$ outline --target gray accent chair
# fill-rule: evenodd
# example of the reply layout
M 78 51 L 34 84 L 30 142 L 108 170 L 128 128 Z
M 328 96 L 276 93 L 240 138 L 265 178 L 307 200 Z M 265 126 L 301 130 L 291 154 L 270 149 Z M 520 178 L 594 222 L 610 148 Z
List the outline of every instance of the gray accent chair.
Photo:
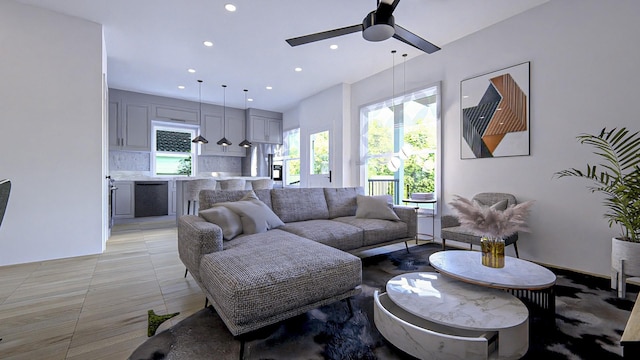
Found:
M 0 224 L 1 226 L 2 222 L 8 202 L 9 197 L 11 188 L 11 182 L 7 179 L 3 179 L 5 180 L 0 180 Z
M 444 251 L 446 239 L 470 244 L 470 249 L 472 249 L 474 245 L 481 246 L 481 236 L 478 235 L 460 226 L 460 223 L 457 217 L 452 215 L 443 215 L 441 219 L 441 229 L 442 247 Z M 506 199 L 507 201 L 507 206 L 516 205 L 517 201 L 514 195 L 505 193 L 498 193 L 489 192 L 475 194 L 472 199 L 486 206 L 490 206 Z M 519 258 L 518 248 L 517 247 L 518 233 L 517 233 L 505 238 L 505 246 L 511 245 L 513 244 L 516 256 Z

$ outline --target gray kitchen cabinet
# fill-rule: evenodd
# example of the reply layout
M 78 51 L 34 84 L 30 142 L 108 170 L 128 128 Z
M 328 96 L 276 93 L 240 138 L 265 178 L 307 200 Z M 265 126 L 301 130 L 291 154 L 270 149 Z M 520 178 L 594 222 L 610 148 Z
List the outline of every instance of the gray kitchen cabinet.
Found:
M 128 103 L 117 100 L 109 100 L 109 144 L 111 149 L 145 151 L 150 151 L 150 133 L 149 106 L 142 104 Z
M 118 101 L 109 101 L 108 117 L 109 121 L 109 144 L 110 148 L 114 149 L 120 146 L 120 137 L 121 139 L 120 131 L 121 113 L 120 115 L 121 103 Z
M 166 105 L 153 105 L 152 108 L 153 119 L 158 120 L 179 122 L 187 124 L 197 125 L 200 124 L 199 113 L 198 109 Z
M 254 142 L 261 143 L 282 144 L 282 115 L 279 113 L 255 109 L 248 109 L 247 137 L 249 141 Z
M 242 157 L 246 156 L 246 148 L 240 147 L 239 144 L 244 139 L 245 131 L 245 119 L 242 111 L 235 109 L 227 109 L 225 126 L 223 126 L 223 118 L 222 114 L 207 114 L 203 109 L 203 122 L 201 125 L 201 133 L 210 143 L 201 145 L 201 155 L 234 156 Z M 230 146 L 225 146 L 217 145 L 217 142 L 224 136 L 233 144 Z M 226 134 L 222 133 L 226 130 Z
M 114 219 L 130 218 L 134 217 L 134 181 L 115 181 L 114 185 L 117 189 L 114 194 L 114 198 L 112 200 L 113 211 L 113 215 Z
M 123 131 L 123 142 L 122 149 L 129 150 L 133 150 L 150 151 L 150 130 L 149 109 L 149 105 L 135 104 L 127 103 L 129 104 L 125 104 L 125 114 Z
M 172 215 L 175 216 L 176 214 L 176 207 L 177 209 L 176 198 L 177 194 L 176 187 L 176 180 L 170 180 L 168 183 L 168 190 L 169 194 L 168 199 L 168 215 Z

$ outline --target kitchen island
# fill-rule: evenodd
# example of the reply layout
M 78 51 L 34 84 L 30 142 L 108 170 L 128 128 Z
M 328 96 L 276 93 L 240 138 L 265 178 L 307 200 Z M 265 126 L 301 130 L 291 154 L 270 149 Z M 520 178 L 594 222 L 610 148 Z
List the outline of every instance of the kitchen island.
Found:
M 114 185 L 115 189 L 113 195 L 112 207 L 114 222 L 116 224 L 128 221 L 128 219 L 143 217 L 136 215 L 136 196 L 135 187 L 136 183 L 149 182 L 159 183 L 166 182 L 167 186 L 167 208 L 165 213 L 171 216 L 175 216 L 176 220 L 182 215 L 187 214 L 188 204 L 188 200 L 185 196 L 184 190 L 189 186 L 184 186 L 188 182 L 201 179 L 211 179 L 217 182 L 230 179 L 244 179 L 251 189 L 251 181 L 261 179 L 265 179 L 268 177 L 253 177 L 235 176 L 231 174 L 222 174 L 219 176 L 197 176 L 193 177 L 151 176 L 134 172 L 113 173 Z M 215 188 L 220 188 L 218 183 Z

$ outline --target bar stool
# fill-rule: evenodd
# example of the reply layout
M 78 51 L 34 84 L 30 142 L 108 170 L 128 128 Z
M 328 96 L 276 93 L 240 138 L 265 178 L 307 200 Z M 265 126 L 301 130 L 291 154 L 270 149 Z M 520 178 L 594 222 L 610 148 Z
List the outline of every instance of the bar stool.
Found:
M 259 179 L 255 180 L 252 180 L 251 182 L 253 190 L 269 189 L 273 189 L 274 183 L 275 182 L 271 179 Z
M 220 189 L 223 190 L 245 190 L 246 183 L 246 179 L 229 179 L 225 180 L 221 180 L 219 181 Z
M 185 181 L 183 187 L 184 185 L 184 196 L 187 201 L 188 205 L 187 210 L 187 214 L 191 214 L 195 215 L 197 212 L 197 203 L 199 200 L 199 194 L 201 190 L 207 189 L 211 190 L 215 190 L 216 186 L 216 180 L 212 179 L 194 179 L 196 180 Z M 191 213 L 191 203 L 193 203 L 193 210 Z

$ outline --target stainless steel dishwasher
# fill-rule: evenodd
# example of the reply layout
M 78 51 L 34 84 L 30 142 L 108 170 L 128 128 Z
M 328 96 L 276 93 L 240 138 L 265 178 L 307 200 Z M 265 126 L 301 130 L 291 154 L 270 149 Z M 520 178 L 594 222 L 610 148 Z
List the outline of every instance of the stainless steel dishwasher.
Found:
M 134 197 L 135 201 L 134 204 L 135 208 L 134 215 L 136 217 L 143 217 L 168 215 L 168 181 L 136 181 L 135 184 Z

